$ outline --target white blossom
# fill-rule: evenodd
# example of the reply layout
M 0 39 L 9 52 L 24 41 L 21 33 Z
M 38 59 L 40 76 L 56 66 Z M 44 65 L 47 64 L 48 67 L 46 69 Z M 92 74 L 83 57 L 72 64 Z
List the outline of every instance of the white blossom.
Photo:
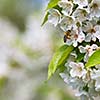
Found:
M 60 12 L 56 9 L 53 9 L 53 8 L 49 10 L 48 22 L 52 23 L 54 26 L 58 26 L 57 25 L 59 22 L 61 18 L 61 16 Z
M 91 40 L 95 42 L 97 38 L 98 39 L 99 39 L 100 42 L 100 25 L 94 25 L 90 22 L 87 22 L 85 26 L 83 27 L 83 31 L 86 32 L 87 35 L 86 36 L 85 40 L 86 42 L 90 42 Z
M 85 9 L 79 8 L 77 8 L 73 14 L 73 15 L 76 19 L 76 20 L 80 22 L 81 21 L 82 22 L 86 20 L 88 15 L 88 13 Z
M 70 16 L 65 16 L 67 17 L 64 17 L 61 19 L 60 26 L 62 30 L 66 32 L 67 30 L 71 30 L 73 26 L 74 28 L 75 24 L 74 23 L 75 19 L 74 18 Z
M 90 5 L 91 10 L 90 8 L 91 12 L 91 14 L 90 12 L 91 17 L 97 16 L 95 17 L 100 17 L 100 0 L 92 0 L 91 4 Z
M 63 10 L 62 11 L 63 14 L 67 16 L 71 14 L 72 12 L 73 6 L 72 2 L 68 1 L 60 1 L 58 5 L 61 7 L 62 7 Z
M 69 85 L 72 87 L 70 88 L 77 89 L 83 88 L 85 84 L 82 80 L 77 77 L 71 77 L 70 80 Z
M 83 32 L 80 30 L 77 31 L 79 32 L 74 33 L 76 31 L 71 31 L 73 32 L 74 36 L 73 41 L 73 45 L 75 48 L 78 44 L 78 42 L 81 43 L 84 39 L 85 41 L 85 36 Z
M 69 66 L 72 68 L 70 72 L 70 73 L 72 77 L 76 77 L 76 76 L 80 78 L 86 74 L 86 70 L 84 68 L 84 64 L 80 62 L 79 63 L 71 62 L 70 62 Z

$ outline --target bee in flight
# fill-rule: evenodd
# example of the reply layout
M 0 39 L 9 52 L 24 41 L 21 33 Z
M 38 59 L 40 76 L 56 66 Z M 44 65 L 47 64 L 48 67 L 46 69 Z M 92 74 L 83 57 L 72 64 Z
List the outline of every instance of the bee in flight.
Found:
M 70 32 L 71 34 L 71 31 L 69 30 L 65 32 L 64 31 L 64 35 L 63 40 L 65 44 L 68 38 L 69 40 L 71 36 Z

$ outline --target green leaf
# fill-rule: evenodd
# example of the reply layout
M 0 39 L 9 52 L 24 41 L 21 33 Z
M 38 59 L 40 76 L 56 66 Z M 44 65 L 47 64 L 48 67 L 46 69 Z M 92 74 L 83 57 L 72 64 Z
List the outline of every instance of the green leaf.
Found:
M 84 55 L 86 54 L 81 53 L 77 53 L 77 57 L 76 61 L 79 62 L 84 59 Z
M 48 11 L 45 16 L 41 25 L 42 26 L 47 22 L 49 13 Z
M 65 71 L 66 67 L 67 66 L 62 65 L 64 66 L 60 66 L 58 72 L 61 73 Z
M 84 53 L 80 53 L 79 49 L 77 48 L 75 48 L 76 53 L 77 55 L 76 62 L 79 62 L 83 60 L 84 58 L 85 53 L 84 55 Z
M 94 66 L 100 64 L 100 50 L 98 50 L 92 54 L 89 59 L 87 63 L 86 62 L 86 67 L 89 68 Z
M 47 7 L 46 10 L 48 10 L 48 9 L 52 8 L 57 5 L 59 1 L 62 1 L 60 0 L 50 0 L 50 2 L 49 2 Z
M 54 55 L 49 65 L 48 72 L 48 79 L 50 79 L 50 78 L 55 72 L 59 67 L 64 66 L 65 63 L 69 55 L 74 48 L 75 47 L 71 46 L 64 45 L 60 47 Z

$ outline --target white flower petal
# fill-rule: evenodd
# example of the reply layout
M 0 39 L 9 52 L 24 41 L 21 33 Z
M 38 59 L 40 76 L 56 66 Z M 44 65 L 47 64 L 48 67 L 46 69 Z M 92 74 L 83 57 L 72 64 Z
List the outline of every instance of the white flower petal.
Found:
M 76 19 L 77 20 L 82 22 L 83 21 L 87 19 L 87 15 L 88 15 L 87 11 L 83 9 L 77 8 L 73 14 L 73 15 Z
M 79 5 L 81 7 L 82 6 L 83 7 L 88 5 L 88 1 L 86 0 L 74 0 L 74 3 Z
M 68 39 L 67 38 L 66 44 L 68 45 L 72 45 L 72 40 Z
M 49 22 L 53 24 L 55 25 L 53 26 L 57 26 L 57 25 L 59 22 L 61 18 L 61 16 L 60 12 L 56 9 L 53 9 L 53 8 L 49 10 L 48 22 Z
M 91 4 L 90 5 L 91 10 L 90 8 L 91 11 L 90 15 L 93 17 L 97 16 L 95 17 L 100 17 L 100 0 L 92 0 Z
M 85 53 L 86 52 L 85 47 L 81 46 L 79 46 L 79 49 L 81 53 Z
M 71 69 L 70 73 L 72 77 L 78 76 L 77 75 L 77 74 L 75 70 L 73 69 Z
M 77 41 L 73 41 L 73 46 L 76 47 L 77 47 L 78 43 Z
M 74 18 L 69 16 L 67 16 L 63 18 L 62 19 L 60 23 L 60 26 L 62 30 L 66 32 L 66 31 L 71 30 L 74 24 Z
M 86 43 L 87 42 L 90 42 L 92 37 L 91 34 L 92 33 L 88 33 L 85 38 Z
M 72 77 L 76 77 L 76 76 L 80 78 L 86 74 L 86 70 L 84 68 L 84 64 L 80 62 L 81 63 L 70 62 L 69 67 L 73 68 L 71 69 L 70 73 Z
M 65 2 L 61 1 L 57 4 L 61 7 L 62 7 L 63 10 L 62 11 L 63 14 L 67 16 L 71 14 L 72 13 L 73 5 L 72 3 L 68 1 L 63 1 Z
M 84 39 L 85 41 L 85 34 L 81 31 L 78 36 L 77 42 L 78 41 L 80 44 Z

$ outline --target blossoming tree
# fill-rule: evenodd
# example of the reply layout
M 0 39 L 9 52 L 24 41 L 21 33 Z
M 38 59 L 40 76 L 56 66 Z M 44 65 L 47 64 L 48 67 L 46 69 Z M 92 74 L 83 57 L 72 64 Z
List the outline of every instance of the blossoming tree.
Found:
M 100 0 L 50 0 L 46 10 L 46 15 L 45 17 L 42 26 L 47 21 L 53 24 L 55 27 L 58 26 L 61 28 L 64 34 L 64 40 L 65 44 L 57 50 L 57 51 L 54 55 L 49 65 L 48 72 L 48 79 L 54 74 L 57 69 L 62 69 L 64 70 L 59 73 L 62 78 L 63 78 L 65 83 L 66 83 L 74 89 L 78 90 L 77 91 L 76 96 L 80 96 L 81 100 L 95 100 L 95 97 L 100 96 Z

